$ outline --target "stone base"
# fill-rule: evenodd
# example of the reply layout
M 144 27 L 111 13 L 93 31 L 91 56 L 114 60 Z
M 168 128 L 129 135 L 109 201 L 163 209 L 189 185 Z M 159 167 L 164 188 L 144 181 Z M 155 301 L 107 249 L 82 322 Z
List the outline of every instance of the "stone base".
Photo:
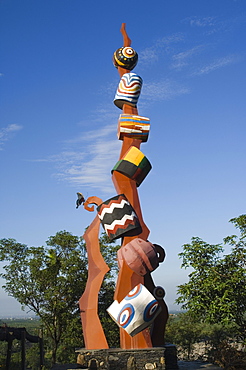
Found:
M 117 349 L 111 348 L 112 349 L 92 350 L 82 349 L 76 350 L 78 357 L 77 362 L 79 368 L 94 370 L 145 370 L 157 369 L 174 370 L 179 369 L 177 362 L 177 355 L 176 346 L 172 344 L 168 344 L 162 347 L 157 347 L 145 349 Z

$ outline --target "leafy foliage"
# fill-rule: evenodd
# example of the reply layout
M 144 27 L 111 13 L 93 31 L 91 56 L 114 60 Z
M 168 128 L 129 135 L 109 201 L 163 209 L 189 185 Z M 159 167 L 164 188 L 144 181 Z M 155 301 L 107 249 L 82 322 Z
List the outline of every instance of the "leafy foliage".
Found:
M 37 247 L 29 247 L 12 239 L 0 239 L 0 261 L 8 262 L 4 267 L 5 272 L 0 274 L 5 279 L 6 283 L 3 287 L 7 293 L 15 298 L 24 306 L 29 308 L 41 319 L 47 352 L 51 354 L 52 363 L 69 359 L 71 353 L 74 357 L 74 348 L 84 346 L 81 329 L 78 306 L 78 301 L 84 291 L 87 279 L 87 254 L 84 240 L 66 231 L 61 231 L 50 237 L 45 246 Z M 99 311 L 112 303 L 112 299 L 114 287 L 114 277 L 117 270 L 116 251 L 119 247 L 114 245 L 108 246 L 112 244 L 104 233 L 100 239 L 101 252 L 112 271 L 108 273 L 100 294 L 103 299 L 99 300 Z M 108 320 L 104 320 L 104 329 L 109 331 L 109 337 L 112 336 Z
M 177 346 L 179 358 L 185 360 L 197 360 L 209 361 L 230 370 L 240 370 L 246 368 L 246 357 L 245 346 L 241 343 L 237 343 L 237 327 L 232 323 L 227 325 L 220 323 L 213 324 L 201 322 L 198 318 L 194 317 L 189 311 L 172 316 L 172 314 L 169 318 L 166 329 L 166 339 L 170 342 L 175 343 Z
M 194 319 L 194 317 L 187 312 L 181 313 L 175 317 L 170 317 L 167 325 L 166 330 L 165 336 L 166 340 L 176 344 L 182 347 L 183 351 L 185 351 L 187 355 L 187 359 L 189 360 L 194 344 L 200 340 L 202 327 L 201 323 Z
M 183 259 L 182 267 L 186 268 L 190 267 L 194 269 L 189 275 L 189 281 L 177 287 L 179 296 L 176 302 L 182 304 L 182 308 L 188 310 L 191 314 L 202 322 L 208 322 L 212 324 L 219 323 L 225 326 L 232 324 L 236 327 L 238 336 L 244 341 L 246 337 L 245 328 L 246 330 L 246 269 L 246 214 L 230 220 L 240 232 L 239 236 L 233 235 L 225 238 L 224 243 L 231 247 L 231 253 L 226 255 L 221 255 L 224 250 L 222 244 L 212 245 L 205 242 L 199 238 L 192 238 L 191 243 L 183 245 L 183 252 L 178 255 Z
M 104 281 L 102 285 L 102 287 L 99 293 L 99 302 L 98 300 L 99 309 L 98 314 L 108 342 L 110 348 L 111 347 L 119 348 L 120 346 L 119 330 L 118 325 L 114 322 L 106 311 L 106 310 L 113 301 L 113 299 L 115 288 L 114 283 L 113 285 L 111 281 Z

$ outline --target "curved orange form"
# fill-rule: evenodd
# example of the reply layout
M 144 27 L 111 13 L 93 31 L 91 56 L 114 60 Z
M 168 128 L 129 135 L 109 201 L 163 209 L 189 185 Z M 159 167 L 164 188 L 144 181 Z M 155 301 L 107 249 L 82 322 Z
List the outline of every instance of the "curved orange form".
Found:
M 162 315 L 158 315 L 152 326 L 153 331 L 151 337 L 148 329 L 131 338 L 121 329 L 121 348 L 143 348 L 155 346 L 160 346 L 164 344 L 164 333 L 168 315 L 167 307 L 163 299 L 159 302 L 162 308 Z M 134 209 L 137 215 L 142 228 L 142 233 L 137 236 L 147 242 L 149 231 L 143 220 L 138 195 L 136 182 L 115 171 L 112 177 L 115 187 L 118 193 L 123 193 L 129 201 Z M 133 272 L 127 265 L 124 260 L 123 263 L 120 267 L 120 271 L 118 277 L 114 299 L 120 302 L 133 287 L 139 283 L 143 284 L 152 292 L 154 291 L 155 285 L 151 276 L 148 272 L 144 278 Z M 142 141 L 134 139 L 124 136 L 120 157 L 121 160 L 131 146 L 134 146 L 139 149 Z M 123 114 L 138 115 L 138 111 L 136 107 L 125 104 L 123 106 Z M 125 27 L 122 23 L 121 32 L 123 36 L 124 46 L 131 46 L 131 41 L 127 35 Z M 135 237 L 125 237 L 122 244 L 123 247 L 130 242 Z M 120 77 L 129 71 L 118 66 L 118 70 Z M 162 248 L 159 248 L 160 256 L 159 262 L 161 262 L 161 257 L 164 257 Z
M 142 233 L 137 236 L 147 241 L 149 230 L 143 220 L 137 189 L 136 182 L 130 179 L 118 172 L 114 171 L 112 177 L 113 182 L 117 192 L 119 194 L 123 193 L 131 204 L 137 215 L 142 228 Z M 119 272 L 114 298 L 116 300 L 120 302 L 136 285 L 140 283 L 144 284 L 144 278 L 133 271 L 124 262 Z M 148 328 L 131 338 L 123 329 L 120 329 L 120 336 L 121 348 L 125 349 L 130 348 L 148 348 L 152 347 L 152 344 Z M 141 140 L 124 137 L 123 140 L 120 158 L 121 159 L 130 147 L 134 146 L 139 149 L 141 144 Z M 138 115 L 138 108 L 123 104 L 123 114 L 129 114 Z M 121 29 L 123 37 L 124 46 L 131 46 L 131 41 L 127 34 L 125 27 L 125 23 L 123 23 Z M 124 73 L 127 73 L 131 71 L 118 66 L 118 72 L 121 78 Z M 135 237 L 125 237 L 122 244 L 125 245 Z
M 127 23 L 122 23 L 121 29 L 120 32 L 122 33 L 123 37 L 123 42 L 124 40 L 123 46 L 126 47 L 130 47 L 131 45 L 131 40 L 128 36 L 125 28 L 126 24 Z
M 119 194 L 123 193 L 131 204 L 137 215 L 142 228 L 142 233 L 137 236 L 147 241 L 149 230 L 143 220 L 137 189 L 136 182 L 119 173 L 114 171 L 112 178 L 113 182 L 118 193 Z M 116 300 L 120 302 L 136 285 L 140 283 L 144 284 L 144 278 L 136 273 L 127 266 L 124 261 L 119 273 L 114 298 Z M 120 329 L 120 334 L 121 348 L 125 349 L 132 348 L 148 348 L 153 347 L 148 329 L 144 330 L 135 336 L 133 337 L 129 336 L 123 329 Z M 129 148 L 134 145 L 134 146 L 139 147 L 141 142 L 140 140 L 132 139 L 124 137 L 120 159 Z M 124 237 L 123 245 L 125 245 L 135 237 Z M 123 112 L 124 110 L 125 104 L 123 107 Z
M 109 268 L 102 257 L 98 238 L 100 225 L 100 221 L 97 215 L 83 236 L 85 240 L 88 258 L 88 277 L 85 290 L 79 301 L 80 314 L 82 323 L 83 332 L 85 343 L 85 347 L 88 349 L 104 349 L 109 348 L 101 323 L 98 316 L 98 295 L 104 276 L 109 270 Z M 93 211 L 95 207 L 89 207 L 88 204 L 94 204 L 99 205 L 103 201 L 97 197 L 89 197 L 84 204 L 84 208 L 89 211 Z

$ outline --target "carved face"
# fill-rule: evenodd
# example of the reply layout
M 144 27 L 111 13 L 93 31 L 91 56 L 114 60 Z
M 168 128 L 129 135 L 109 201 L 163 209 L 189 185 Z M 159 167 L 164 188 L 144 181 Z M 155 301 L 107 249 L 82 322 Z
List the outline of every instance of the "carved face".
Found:
M 136 66 L 138 59 L 138 55 L 134 49 L 130 47 L 122 47 L 118 49 L 117 49 L 114 54 L 113 59 L 114 64 L 116 68 L 121 67 L 126 69 L 131 70 Z
M 118 326 L 126 330 L 129 335 L 133 336 L 137 334 L 149 326 L 160 312 L 161 308 L 158 302 L 145 286 L 138 284 L 133 290 L 129 292 L 127 296 L 119 303 L 115 300 L 112 304 L 107 310 L 110 315 L 114 321 L 118 324 Z
M 149 272 L 153 271 L 159 266 L 158 257 L 154 245 L 147 241 L 142 240 L 141 238 L 135 238 L 125 245 L 120 248 L 117 253 L 117 257 L 119 266 L 122 266 L 124 260 L 129 268 L 139 275 L 143 276 Z

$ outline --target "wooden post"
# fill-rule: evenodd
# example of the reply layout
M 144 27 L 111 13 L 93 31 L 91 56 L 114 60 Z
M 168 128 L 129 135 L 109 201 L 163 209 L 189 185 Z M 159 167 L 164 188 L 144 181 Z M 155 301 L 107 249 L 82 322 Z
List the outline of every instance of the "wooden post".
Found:
M 26 363 L 25 348 L 26 332 L 27 331 L 23 330 L 21 332 L 21 370 L 26 370 L 26 366 L 25 361 Z
M 40 368 L 38 369 L 42 370 L 44 365 L 44 348 L 43 343 L 43 339 L 40 335 L 39 339 L 39 343 L 40 357 Z
M 12 345 L 13 339 L 11 335 L 9 333 L 8 338 L 7 354 L 6 359 L 6 370 L 9 370 L 10 368 L 11 357 L 12 349 Z

